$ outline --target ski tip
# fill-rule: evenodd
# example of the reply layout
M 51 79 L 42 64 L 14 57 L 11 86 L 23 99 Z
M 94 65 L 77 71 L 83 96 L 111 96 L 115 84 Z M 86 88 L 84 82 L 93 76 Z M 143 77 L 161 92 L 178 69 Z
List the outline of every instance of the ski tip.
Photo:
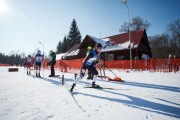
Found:
M 99 86 L 97 87 L 87 86 L 83 88 L 94 88 L 100 89 L 104 88 Z
M 73 94 L 73 91 L 69 90 L 68 89 L 69 93 Z

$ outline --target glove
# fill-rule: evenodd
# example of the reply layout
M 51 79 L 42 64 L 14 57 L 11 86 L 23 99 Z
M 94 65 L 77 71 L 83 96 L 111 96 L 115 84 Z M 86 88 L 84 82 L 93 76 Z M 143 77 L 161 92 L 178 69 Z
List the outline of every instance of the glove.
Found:
M 98 61 L 100 60 L 96 60 L 96 63 L 100 62 Z

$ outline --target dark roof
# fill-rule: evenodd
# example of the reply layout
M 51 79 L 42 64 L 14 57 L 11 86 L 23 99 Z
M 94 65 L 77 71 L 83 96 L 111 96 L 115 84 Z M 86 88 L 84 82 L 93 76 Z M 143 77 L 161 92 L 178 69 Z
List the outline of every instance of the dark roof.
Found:
M 69 49 L 66 53 L 73 52 L 71 51 L 77 50 L 80 44 L 75 44 L 74 46 Z
M 64 55 L 65 56 L 75 56 L 79 53 L 79 49 L 78 48 L 80 44 L 75 44 L 74 46 L 67 51 Z
M 104 39 L 109 39 L 112 43 L 117 44 L 121 44 L 129 41 L 129 33 L 130 32 L 116 35 L 103 38 Z M 133 45 L 137 47 L 141 40 L 143 36 L 145 30 L 143 29 L 144 30 L 131 31 L 130 33 L 131 39 L 131 43 L 133 43 Z
M 80 49 L 87 49 L 88 46 L 91 46 L 92 48 L 98 43 L 99 43 L 103 46 L 106 42 L 104 40 L 94 37 L 90 35 L 86 35 L 82 42 L 80 43 L 79 48 Z

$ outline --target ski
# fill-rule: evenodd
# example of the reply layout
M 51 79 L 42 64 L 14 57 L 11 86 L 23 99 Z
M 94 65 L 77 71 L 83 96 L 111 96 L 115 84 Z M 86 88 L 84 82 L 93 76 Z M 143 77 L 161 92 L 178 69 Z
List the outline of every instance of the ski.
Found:
M 115 88 L 105 87 L 99 87 L 101 86 L 98 87 L 86 86 L 83 88 L 88 88 L 101 89 L 113 89 Z
M 32 76 L 30 77 L 36 78 L 34 75 L 30 74 L 26 75 L 28 76 Z
M 78 102 L 74 96 L 74 92 L 71 92 L 69 89 L 68 91 L 72 97 L 77 106 L 84 112 L 87 111 L 83 109 L 82 106 L 80 106 Z
M 101 86 L 98 87 L 86 86 L 83 88 L 90 88 L 99 89 L 103 89 L 116 90 L 130 90 L 128 89 L 121 89 L 108 87 L 99 87 Z
M 43 78 L 43 77 L 30 74 L 27 75 L 30 76 L 34 78 Z
M 36 77 L 34 75 L 30 75 L 35 79 Z
M 54 76 L 47 76 L 50 77 L 60 77 L 60 75 L 56 75 Z

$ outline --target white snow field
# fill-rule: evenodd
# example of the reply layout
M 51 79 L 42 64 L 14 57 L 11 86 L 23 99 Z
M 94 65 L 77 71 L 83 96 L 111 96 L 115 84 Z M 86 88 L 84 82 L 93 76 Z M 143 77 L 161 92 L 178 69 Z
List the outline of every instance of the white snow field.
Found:
M 90 86 L 92 81 L 85 78 L 75 87 L 73 95 L 74 99 L 68 90 L 72 84 L 74 80 L 74 73 L 62 73 L 56 70 L 56 74 L 64 74 L 65 78 L 65 83 L 62 87 L 62 81 L 61 77 L 53 78 L 48 77 L 50 70 L 44 70 L 44 78 L 38 78 L 26 75 L 26 70 L 20 66 L 18 72 L 8 72 L 8 67 L 0 67 L 0 120 L 180 120 L 180 73 L 176 73 L 144 72 L 126 72 L 117 70 L 113 70 L 113 72 L 126 81 L 124 82 L 110 82 L 106 80 L 102 80 L 99 77 L 96 83 L 103 87 L 110 88 L 114 89 L 104 89 L 84 88 Z M 114 77 L 112 73 L 106 70 L 106 74 L 111 77 Z M 43 72 L 41 74 L 43 77 Z

